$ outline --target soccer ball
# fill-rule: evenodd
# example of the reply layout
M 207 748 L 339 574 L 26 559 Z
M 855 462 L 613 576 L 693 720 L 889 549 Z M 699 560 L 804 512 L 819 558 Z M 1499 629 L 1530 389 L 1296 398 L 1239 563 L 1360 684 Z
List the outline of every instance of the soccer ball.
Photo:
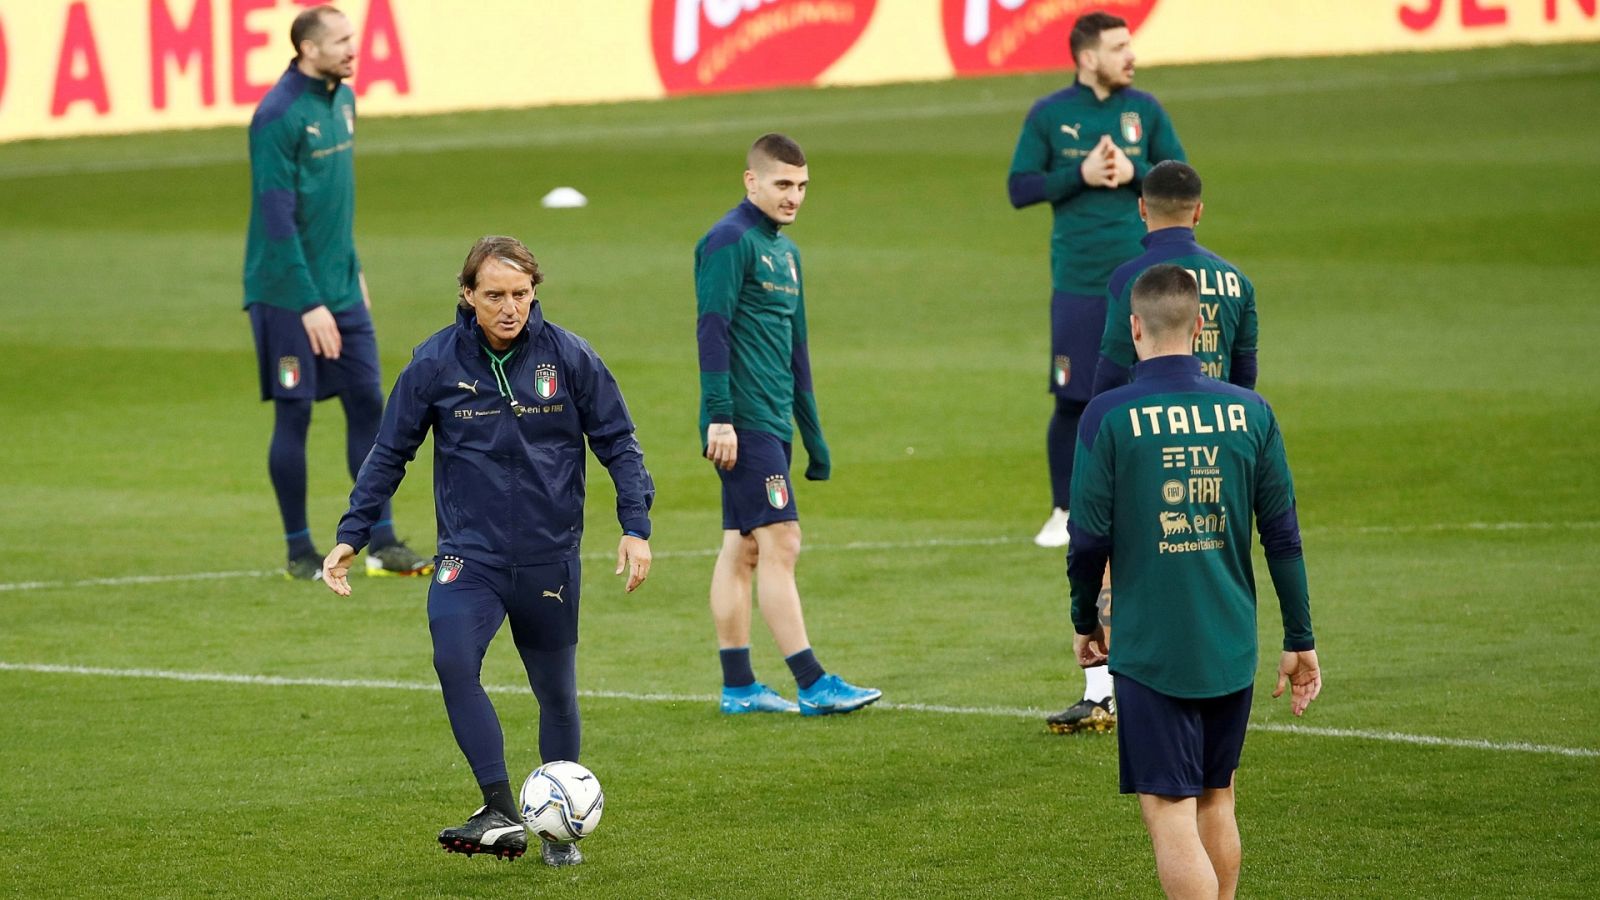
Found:
M 573 761 L 554 761 L 540 766 L 531 773 L 522 787 L 520 795 L 522 817 L 528 830 L 546 840 L 558 843 L 573 843 L 591 834 L 600 822 L 604 803 L 604 794 L 596 777 L 590 770 Z

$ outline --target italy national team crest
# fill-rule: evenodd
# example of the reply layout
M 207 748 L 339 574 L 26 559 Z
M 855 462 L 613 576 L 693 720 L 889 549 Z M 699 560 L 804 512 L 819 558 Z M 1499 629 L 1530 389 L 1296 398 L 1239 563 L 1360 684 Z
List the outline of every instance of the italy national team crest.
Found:
M 457 579 L 464 565 L 464 560 L 451 556 L 446 556 L 441 559 L 436 571 L 436 581 L 441 584 L 448 584 Z
M 292 356 L 285 356 L 279 358 L 279 367 L 278 378 L 281 385 L 287 389 L 294 389 L 301 383 L 301 369 L 298 357 Z
M 557 369 L 553 364 L 540 364 L 535 368 L 534 389 L 538 397 L 543 400 L 550 400 L 558 390 Z
M 1071 361 L 1069 356 L 1063 355 L 1055 355 L 1052 377 L 1056 388 L 1064 387 L 1071 381 Z
M 355 128 L 355 118 L 353 108 L 350 104 L 343 104 L 342 107 L 343 116 L 347 127 L 347 133 L 353 135 Z
M 1138 143 L 1143 135 L 1141 118 L 1138 112 L 1130 111 L 1121 114 L 1121 127 L 1122 133 L 1127 143 L 1132 144 Z
M 767 497 L 770 505 L 776 509 L 783 509 L 789 504 L 789 491 L 786 478 L 783 474 L 769 476 L 766 480 Z

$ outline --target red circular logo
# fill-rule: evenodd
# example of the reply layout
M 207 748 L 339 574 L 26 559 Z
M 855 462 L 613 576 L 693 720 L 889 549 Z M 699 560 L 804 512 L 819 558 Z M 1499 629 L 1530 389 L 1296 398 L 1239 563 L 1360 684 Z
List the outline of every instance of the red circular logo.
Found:
M 1079 16 L 1097 10 L 1125 19 L 1131 32 L 1137 32 L 1158 0 L 1107 0 L 1090 5 L 1079 0 L 942 0 L 945 44 L 958 75 L 1032 71 L 1070 68 L 1073 64 L 1069 47 L 1070 29 Z
M 669 94 L 709 92 L 810 84 L 857 42 L 874 10 L 876 0 L 652 0 L 651 41 L 658 72 Z

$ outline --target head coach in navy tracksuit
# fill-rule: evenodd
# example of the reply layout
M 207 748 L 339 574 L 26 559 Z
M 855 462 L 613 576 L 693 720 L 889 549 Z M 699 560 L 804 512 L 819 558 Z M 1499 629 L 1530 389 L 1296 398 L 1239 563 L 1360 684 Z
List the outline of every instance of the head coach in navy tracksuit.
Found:
M 541 760 L 578 760 L 580 740 L 575 674 L 580 579 L 579 558 L 585 491 L 585 441 L 613 478 L 621 529 L 617 575 L 627 569 L 630 592 L 645 580 L 651 562 L 649 510 L 655 494 L 623 397 L 611 373 L 585 340 L 545 320 L 534 294 L 543 277 L 530 251 L 515 238 L 494 236 L 477 241 L 461 269 L 458 320 L 421 343 L 395 383 L 375 445 L 362 467 L 324 569 L 330 589 L 349 595 L 348 569 L 428 432 L 433 433 L 439 557 L 427 604 L 436 667 L 453 733 L 484 792 L 484 806 L 462 826 L 445 829 L 438 839 L 449 850 L 515 858 L 526 849 L 520 814 L 509 783 L 501 727 L 478 677 L 488 644 L 507 617 L 540 709 L 539 739 Z M 544 844 L 544 860 L 554 866 L 579 862 L 576 846 Z

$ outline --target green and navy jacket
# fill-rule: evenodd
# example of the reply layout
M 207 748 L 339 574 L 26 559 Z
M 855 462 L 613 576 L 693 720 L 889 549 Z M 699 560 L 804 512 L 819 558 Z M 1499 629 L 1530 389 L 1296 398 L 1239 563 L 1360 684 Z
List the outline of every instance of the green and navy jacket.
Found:
M 584 339 L 543 319 L 541 305 L 534 302 L 526 327 L 505 352 L 491 352 L 471 310 L 458 310 L 456 321 L 419 344 L 390 393 L 377 439 L 358 473 L 347 511 L 338 526 L 338 540 L 359 549 L 367 543 L 385 501 L 393 495 L 422 441 L 432 433 L 438 552 L 493 566 L 541 565 L 577 558 L 583 530 L 586 483 L 585 443 L 609 473 L 616 489 L 616 516 L 623 532 L 648 539 L 655 490 L 619 387 L 600 357 Z
M 305 76 L 293 63 L 256 108 L 249 131 L 252 197 L 243 276 L 245 306 L 262 303 L 302 312 L 321 305 L 336 313 L 361 303 L 360 264 L 352 239 L 355 202 L 353 147 L 355 124 L 355 94 L 341 82 L 330 88 L 326 80 Z
M 779 226 L 747 199 L 731 210 L 697 243 L 694 256 L 701 397 L 699 422 L 702 445 L 711 423 L 731 423 L 736 429 L 762 431 L 790 443 L 796 422 L 810 460 L 805 477 L 815 480 L 826 480 L 832 468 L 814 397 L 808 345 L 800 253 L 793 241 L 780 233 Z
M 1096 394 L 1125 383 L 1136 358 L 1129 320 L 1133 283 L 1148 269 L 1161 263 L 1184 267 L 1196 280 L 1204 326 L 1194 343 L 1194 354 L 1201 362 L 1203 375 L 1253 390 L 1257 380 L 1257 315 L 1253 285 L 1236 267 L 1197 243 L 1191 227 L 1170 227 L 1152 231 L 1141 240 L 1146 252 L 1115 269 L 1108 284 L 1106 321 L 1092 391 Z
M 1255 585 L 1251 557 L 1251 527 L 1257 525 L 1280 608 L 1286 650 L 1314 649 L 1308 593 L 1292 480 L 1276 419 L 1267 403 L 1255 392 L 1202 376 L 1199 359 L 1183 354 L 1138 362 L 1132 383 L 1093 397 L 1082 416 L 1071 488 L 1068 567 L 1073 625 L 1079 634 L 1091 634 L 1097 622 L 1096 602 L 1108 558 L 1116 592 L 1109 666 L 1113 672 L 1170 696 L 1188 698 L 1221 697 L 1252 685 L 1258 660 Z
M 1115 267 L 1140 253 L 1139 240 L 1145 230 L 1136 210 L 1143 177 L 1159 162 L 1186 157 L 1166 112 L 1152 95 L 1132 88 L 1119 89 L 1100 101 L 1092 89 L 1077 82 L 1036 102 L 1025 119 L 1013 157 L 1008 182 L 1010 200 L 1015 209 L 1048 201 L 1054 213 L 1051 243 L 1052 285 L 1056 292 L 1101 296 Z M 1104 135 L 1110 135 L 1134 165 L 1134 181 L 1114 189 L 1087 187 L 1082 180 L 1080 165 Z

